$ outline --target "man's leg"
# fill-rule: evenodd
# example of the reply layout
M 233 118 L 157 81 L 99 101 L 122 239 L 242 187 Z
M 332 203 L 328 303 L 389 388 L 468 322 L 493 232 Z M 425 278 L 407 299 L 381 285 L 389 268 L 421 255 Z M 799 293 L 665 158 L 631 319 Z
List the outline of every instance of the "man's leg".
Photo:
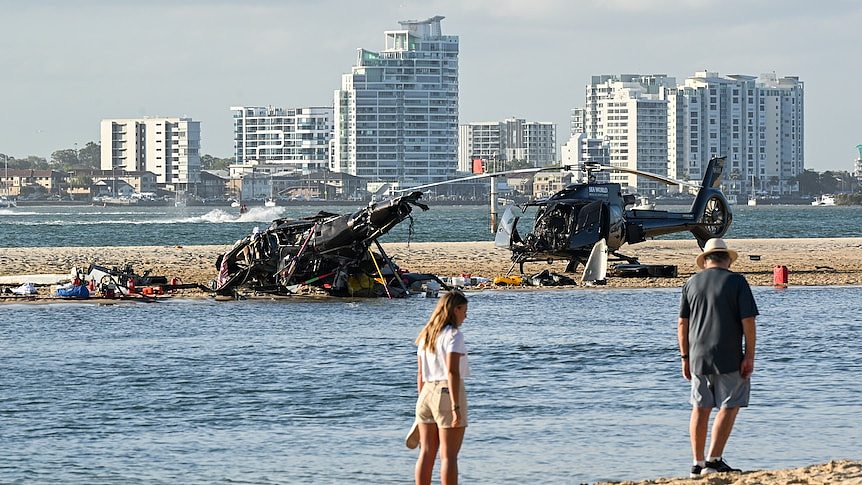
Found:
M 690 435 L 692 451 L 694 460 L 699 461 L 705 460 L 704 454 L 709 418 L 712 408 L 708 407 L 693 407 L 690 420 Z
M 714 458 L 721 457 L 734 425 L 736 417 L 740 408 L 738 407 L 722 407 L 717 414 L 713 425 L 710 443 L 709 456 Z

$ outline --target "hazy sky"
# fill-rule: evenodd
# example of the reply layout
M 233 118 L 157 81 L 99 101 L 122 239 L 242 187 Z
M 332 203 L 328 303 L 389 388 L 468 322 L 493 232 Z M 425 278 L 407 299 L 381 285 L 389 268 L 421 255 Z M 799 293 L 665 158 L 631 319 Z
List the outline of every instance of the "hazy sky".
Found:
M 766 72 L 799 77 L 805 84 L 806 169 L 851 170 L 862 136 L 860 84 L 862 77 L 862 2 L 851 0 L 416 0 L 392 1 L 336 0 L 52 0 L 0 0 L 0 152 L 20 158 L 35 154 L 47 158 L 55 150 L 98 140 L 100 119 L 152 116 L 188 116 L 202 123 L 202 152 L 222 157 L 232 156 L 231 105 L 330 106 L 342 74 L 350 71 L 358 47 L 382 51 L 385 30 L 398 29 L 397 21 L 443 15 L 443 34 L 460 36 L 460 123 L 517 117 L 557 123 L 560 144 L 568 138 L 570 108 L 584 104 L 584 87 L 591 75 L 607 73 L 663 73 L 681 80 L 699 70 L 756 75 Z

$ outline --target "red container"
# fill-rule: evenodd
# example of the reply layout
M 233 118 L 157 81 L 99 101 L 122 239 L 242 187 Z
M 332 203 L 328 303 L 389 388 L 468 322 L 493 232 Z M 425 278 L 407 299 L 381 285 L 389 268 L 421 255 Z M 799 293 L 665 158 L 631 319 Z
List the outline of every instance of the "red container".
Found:
M 783 265 L 775 265 L 773 271 L 773 282 L 774 286 L 779 287 L 788 287 L 788 280 L 789 272 L 787 267 Z

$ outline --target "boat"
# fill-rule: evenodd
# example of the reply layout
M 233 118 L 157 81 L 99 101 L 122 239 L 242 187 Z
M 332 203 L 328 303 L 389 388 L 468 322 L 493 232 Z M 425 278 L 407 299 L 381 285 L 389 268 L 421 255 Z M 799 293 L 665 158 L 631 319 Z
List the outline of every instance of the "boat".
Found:
M 757 198 L 754 196 L 752 196 L 748 198 L 747 205 L 750 206 L 756 206 L 757 204 Z
M 651 210 L 655 209 L 655 203 L 651 201 L 648 197 L 642 196 L 637 199 L 636 203 L 632 207 L 633 210 Z
M 0 196 L 0 208 L 5 208 L 5 209 L 17 207 L 17 203 L 12 199 L 9 198 L 5 196 Z
M 811 202 L 811 206 L 834 206 L 836 205 L 835 201 L 835 197 L 832 195 L 821 195 Z
M 273 180 L 273 176 L 270 172 L 270 182 L 269 180 L 270 188 L 270 196 L 265 199 L 264 204 L 265 207 L 276 207 L 277 203 L 276 204 L 275 190 Z
M 242 204 L 238 201 L 232 201 L 230 205 L 230 207 L 235 208 L 237 208 L 241 207 Z

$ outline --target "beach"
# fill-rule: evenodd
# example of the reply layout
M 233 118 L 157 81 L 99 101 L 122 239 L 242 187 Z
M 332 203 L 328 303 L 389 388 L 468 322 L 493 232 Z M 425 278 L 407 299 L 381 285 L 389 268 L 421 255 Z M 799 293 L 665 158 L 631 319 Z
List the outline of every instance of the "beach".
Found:
M 215 259 L 231 247 L 224 245 L 207 246 L 152 246 L 0 248 L 0 276 L 40 274 L 68 274 L 74 266 L 85 270 L 91 264 L 119 268 L 130 262 L 138 275 L 148 270 L 153 275 L 162 275 L 170 279 L 176 277 L 183 283 L 199 283 L 207 287 L 216 274 Z M 783 239 L 729 239 L 728 244 L 740 254 L 732 269 L 745 275 L 752 285 L 768 286 L 773 284 L 774 266 L 787 266 L 789 286 L 862 285 L 862 260 L 859 256 L 862 245 L 862 238 L 787 238 Z M 504 275 L 511 270 L 517 275 L 518 267 L 512 268 L 509 251 L 495 248 L 492 242 L 416 242 L 410 243 L 383 243 L 384 249 L 400 268 L 414 272 L 431 273 L 443 277 L 465 274 L 488 278 Z M 676 265 L 679 269 L 677 278 L 632 277 L 609 277 L 606 287 L 616 288 L 680 287 L 688 277 L 697 271 L 694 261 L 700 250 L 693 239 L 678 240 L 654 240 L 622 247 L 623 254 L 637 258 L 644 264 Z M 563 274 L 565 261 L 551 263 L 539 262 L 525 264 L 525 274 L 534 274 L 546 269 Z M 577 280 L 581 275 L 570 275 Z
M 862 484 L 862 461 L 837 460 L 826 463 L 791 469 L 746 472 L 741 474 L 717 474 L 695 479 L 663 478 L 643 481 L 603 482 L 595 485 L 608 485 L 612 483 L 619 485 L 691 485 L 695 484 L 704 485 L 781 485 L 792 484 L 821 485 L 833 484 L 856 485 Z

